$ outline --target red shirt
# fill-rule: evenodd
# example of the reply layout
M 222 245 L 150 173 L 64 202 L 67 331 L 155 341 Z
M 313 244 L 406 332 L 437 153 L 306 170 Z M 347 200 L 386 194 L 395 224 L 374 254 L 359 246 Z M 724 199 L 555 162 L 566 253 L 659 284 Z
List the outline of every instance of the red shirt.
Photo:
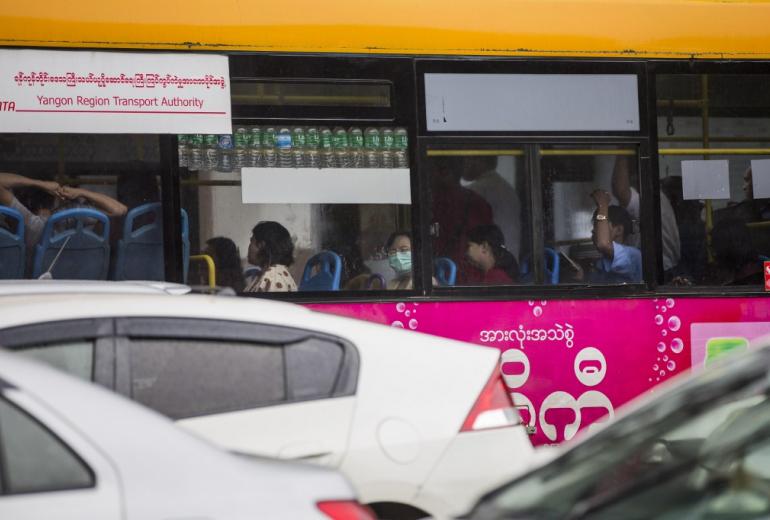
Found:
M 485 272 L 478 269 L 469 269 L 466 273 L 464 280 L 464 284 L 475 285 L 507 285 L 512 283 L 513 281 L 509 275 L 502 269 L 497 267 L 495 267 Z

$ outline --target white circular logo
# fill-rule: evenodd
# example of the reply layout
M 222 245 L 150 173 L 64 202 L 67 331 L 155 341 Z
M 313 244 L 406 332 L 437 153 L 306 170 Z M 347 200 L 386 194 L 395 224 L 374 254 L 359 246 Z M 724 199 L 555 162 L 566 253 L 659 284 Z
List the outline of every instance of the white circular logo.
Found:
M 586 347 L 579 352 L 576 357 L 574 363 L 574 371 L 577 378 L 583 385 L 591 387 L 600 383 L 605 378 L 607 366 L 604 355 L 597 349 L 593 347 Z

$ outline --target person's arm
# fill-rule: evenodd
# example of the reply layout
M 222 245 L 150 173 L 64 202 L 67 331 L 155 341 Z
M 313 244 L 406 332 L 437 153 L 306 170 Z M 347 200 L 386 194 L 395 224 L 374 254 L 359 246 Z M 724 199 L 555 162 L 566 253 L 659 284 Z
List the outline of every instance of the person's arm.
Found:
M 86 189 L 67 186 L 63 186 L 58 190 L 58 194 L 62 197 L 71 200 L 82 197 L 91 203 L 110 217 L 119 217 L 125 215 L 128 209 L 125 205 L 114 199 L 106 195 Z
M 597 206 L 597 211 L 593 226 L 597 249 L 606 259 L 613 260 L 614 252 L 612 241 L 612 236 L 608 214 L 608 209 L 610 201 L 610 194 L 602 190 L 596 190 L 590 194 Z
M 613 194 L 618 200 L 621 206 L 626 209 L 631 200 L 630 171 L 629 156 L 617 156 L 613 169 L 612 180 L 612 190 Z
M 0 186 L 5 192 L 9 192 L 15 188 L 24 187 L 34 187 L 46 191 L 55 196 L 60 187 L 59 183 L 52 181 L 46 181 L 29 178 L 21 175 L 5 172 L 0 172 Z M 5 200 L 4 198 L 0 200 Z

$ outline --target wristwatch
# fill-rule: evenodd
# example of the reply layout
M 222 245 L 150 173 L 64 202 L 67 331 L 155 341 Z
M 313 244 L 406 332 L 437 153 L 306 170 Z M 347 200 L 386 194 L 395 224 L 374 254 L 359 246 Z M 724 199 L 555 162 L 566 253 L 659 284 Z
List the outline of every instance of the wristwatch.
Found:
M 596 218 L 597 221 L 604 221 L 608 219 L 607 215 L 599 214 L 597 214 L 595 218 Z

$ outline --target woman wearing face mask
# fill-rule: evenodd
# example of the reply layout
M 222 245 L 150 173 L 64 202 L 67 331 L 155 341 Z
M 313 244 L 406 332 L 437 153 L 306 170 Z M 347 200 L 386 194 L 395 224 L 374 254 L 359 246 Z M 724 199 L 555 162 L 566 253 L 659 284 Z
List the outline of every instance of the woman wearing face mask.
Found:
M 474 228 L 468 233 L 468 244 L 466 252 L 466 257 L 471 264 L 478 269 L 478 274 L 474 276 L 468 276 L 466 283 L 470 284 L 493 285 L 509 284 L 517 280 L 519 268 L 516 259 L 513 254 L 506 249 L 502 232 L 496 225 L 482 225 Z
M 403 231 L 398 231 L 391 234 L 386 243 L 386 247 L 390 267 L 396 272 L 396 277 L 387 283 L 387 290 L 407 290 L 413 288 L 412 269 L 412 251 L 411 236 L 409 232 Z

